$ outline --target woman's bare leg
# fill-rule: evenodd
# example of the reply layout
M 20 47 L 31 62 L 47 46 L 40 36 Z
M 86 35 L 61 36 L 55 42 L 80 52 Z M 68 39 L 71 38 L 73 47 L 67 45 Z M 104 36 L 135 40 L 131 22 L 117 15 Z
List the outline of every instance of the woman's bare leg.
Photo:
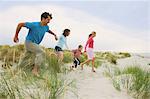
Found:
M 95 59 L 93 57 L 92 62 L 92 71 L 95 72 L 94 68 L 95 66 Z
M 87 60 L 82 63 L 81 64 L 81 68 L 83 71 L 83 65 L 90 62 L 92 60 L 87 59 L 89 60 Z

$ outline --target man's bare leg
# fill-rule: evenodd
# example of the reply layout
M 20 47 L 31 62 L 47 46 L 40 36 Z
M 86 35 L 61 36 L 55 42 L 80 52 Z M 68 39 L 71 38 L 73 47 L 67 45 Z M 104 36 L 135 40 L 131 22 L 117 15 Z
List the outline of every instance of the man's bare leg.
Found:
M 38 66 L 36 65 L 35 64 L 32 70 L 33 75 L 38 76 L 39 76 L 38 70 Z

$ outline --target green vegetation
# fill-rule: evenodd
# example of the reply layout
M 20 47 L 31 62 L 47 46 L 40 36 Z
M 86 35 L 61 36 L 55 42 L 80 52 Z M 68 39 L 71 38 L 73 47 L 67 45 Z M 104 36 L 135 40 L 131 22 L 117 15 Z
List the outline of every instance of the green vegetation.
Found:
M 68 51 L 65 51 L 64 53 L 64 57 L 63 62 L 65 63 L 69 63 L 73 62 L 73 56 L 72 52 Z
M 117 64 L 117 59 L 125 58 L 130 57 L 132 56 L 128 53 L 126 52 L 115 53 L 107 52 L 96 52 L 96 57 L 97 59 L 106 60 L 109 62 L 113 64 Z
M 64 98 L 64 94 L 65 95 L 67 90 L 73 90 L 74 86 L 75 88 L 74 81 L 63 77 L 63 76 L 67 69 L 63 69 L 65 68 L 64 64 L 58 62 L 58 60 L 55 54 L 49 49 L 45 49 L 46 53 L 45 58 L 45 60 L 40 68 L 40 77 L 38 77 L 34 76 L 31 72 L 32 67 L 33 67 L 30 61 L 30 58 L 34 58 L 33 57 L 29 57 L 29 61 L 28 63 L 23 63 L 21 67 L 22 68 L 11 68 L 15 66 L 13 64 L 12 67 L 8 68 L 6 67 L 3 72 L 0 73 L 0 98 L 5 99 L 24 99 L 25 97 L 29 99 L 58 99 L 58 97 L 60 97 Z M 1 60 L 6 64 L 6 62 L 9 63 L 17 64 L 18 63 L 22 53 L 24 52 L 24 46 L 22 45 L 18 45 L 16 46 L 11 47 L 7 46 L 2 46 L 0 49 L 0 54 L 4 56 L 2 57 L 1 55 Z
M 150 98 L 150 71 L 145 71 L 139 67 L 129 67 L 125 69 L 122 71 L 122 74 L 131 74 L 133 77 L 133 82 L 131 87 L 129 84 L 130 88 L 128 88 L 128 91 L 132 93 L 133 94 L 135 98 L 140 99 L 146 99 Z
M 135 99 L 149 99 L 150 97 L 150 71 L 146 71 L 142 69 L 138 66 L 131 66 L 126 68 L 121 71 L 118 67 L 111 67 L 106 66 L 105 69 L 106 67 L 105 71 L 105 75 L 111 78 L 114 86 L 117 90 L 121 91 L 123 88 L 127 90 L 128 93 L 132 95 Z

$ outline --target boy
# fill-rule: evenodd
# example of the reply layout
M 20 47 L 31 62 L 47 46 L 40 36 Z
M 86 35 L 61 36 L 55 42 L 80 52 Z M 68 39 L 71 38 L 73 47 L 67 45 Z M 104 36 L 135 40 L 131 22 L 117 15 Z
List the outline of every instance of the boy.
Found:
M 79 44 L 78 49 L 72 50 L 74 57 L 73 65 L 74 64 L 72 67 L 73 68 L 77 68 L 77 65 L 80 65 L 80 60 L 79 59 L 82 53 L 83 46 L 81 44 L 80 46 Z

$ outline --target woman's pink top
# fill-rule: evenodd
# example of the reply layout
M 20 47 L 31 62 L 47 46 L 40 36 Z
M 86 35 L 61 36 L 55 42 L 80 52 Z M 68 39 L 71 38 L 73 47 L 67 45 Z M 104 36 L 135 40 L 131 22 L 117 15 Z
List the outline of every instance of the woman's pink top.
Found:
M 85 52 L 87 48 L 88 45 L 88 48 L 93 48 L 94 46 L 94 41 L 92 35 L 88 40 L 85 47 Z

